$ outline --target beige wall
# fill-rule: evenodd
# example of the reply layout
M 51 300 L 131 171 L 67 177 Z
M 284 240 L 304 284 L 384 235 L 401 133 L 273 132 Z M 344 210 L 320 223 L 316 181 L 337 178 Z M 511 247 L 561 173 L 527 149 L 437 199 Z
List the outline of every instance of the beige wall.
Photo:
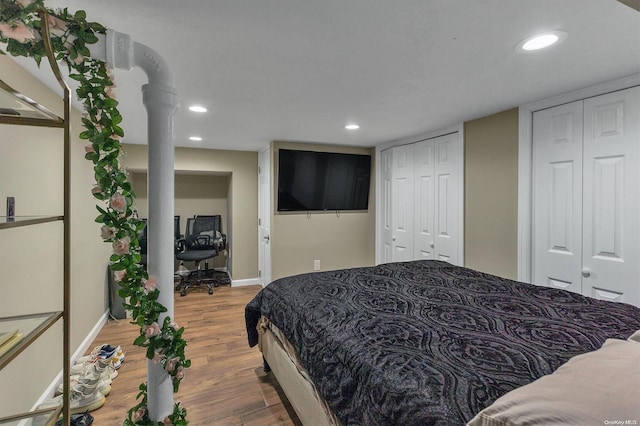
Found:
M 228 199 L 230 176 L 226 175 L 196 174 L 175 174 L 175 214 L 180 216 L 181 234 L 185 234 L 187 219 L 196 215 L 221 215 L 222 229 L 226 235 L 228 227 L 227 221 L 228 215 Z M 131 173 L 132 188 L 136 194 L 136 207 L 141 218 L 148 217 L 147 173 Z M 224 254 L 209 261 L 209 267 L 220 268 L 226 266 Z M 194 269 L 193 261 L 185 265 L 188 269 Z
M 84 142 L 76 138 L 81 130 L 80 113 L 72 109 L 71 218 L 72 255 L 71 278 L 71 350 L 75 352 L 108 307 L 106 271 L 111 248 L 99 238 L 99 225 L 93 221 L 97 215 L 95 200 L 89 193 L 94 182 L 92 164 L 84 158 Z M 2 287 L 0 301 L 0 316 L 6 316 L 60 310 L 62 305 L 62 223 L 56 222 L 0 231 L 0 269 L 2 273 Z M 62 130 L 0 124 L 0 199 L 3 216 L 6 196 L 15 196 L 17 215 L 45 215 L 62 214 L 63 199 Z M 62 326 L 57 324 L 0 372 L 0 417 L 31 408 L 62 368 Z M 0 56 L 0 79 L 57 113 L 62 115 L 62 104 L 60 98 L 6 56 Z M 40 73 L 51 72 L 44 61 Z
M 227 207 L 228 214 L 226 232 L 228 236 L 230 249 L 229 266 L 233 280 L 254 279 L 258 277 L 258 227 L 257 223 L 258 157 L 257 152 L 216 150 L 188 148 L 175 148 L 175 169 L 177 175 L 188 174 L 195 174 L 194 179 L 199 174 L 205 175 L 215 173 L 220 173 L 230 175 L 228 188 Z M 147 145 L 125 145 L 126 154 L 123 159 L 124 166 L 133 172 L 135 184 L 138 185 L 138 172 L 147 170 Z M 178 186 L 176 186 L 176 195 L 179 195 Z M 176 200 L 176 206 L 180 201 Z
M 465 176 L 465 266 L 504 277 L 517 279 L 517 202 L 518 180 L 518 109 L 514 108 L 500 113 L 464 123 Z
M 338 217 L 335 212 L 311 212 L 308 217 L 306 212 L 298 213 L 278 213 L 275 196 L 277 192 L 277 168 L 278 148 L 297 149 L 374 155 L 375 149 L 316 144 L 284 142 L 273 142 L 271 146 L 272 164 L 272 208 L 275 213 L 272 217 L 271 230 L 272 279 L 290 275 L 313 271 L 314 260 L 320 260 L 322 270 L 329 270 L 361 266 L 372 266 L 375 262 L 375 234 L 374 159 L 372 159 L 372 171 L 369 204 L 369 210 L 365 212 L 341 212 Z

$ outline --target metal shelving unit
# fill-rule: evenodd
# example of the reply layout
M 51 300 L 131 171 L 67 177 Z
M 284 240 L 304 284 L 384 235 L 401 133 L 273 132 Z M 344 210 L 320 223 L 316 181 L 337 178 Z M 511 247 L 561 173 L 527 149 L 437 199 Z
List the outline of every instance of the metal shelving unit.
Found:
M 62 413 L 63 424 L 68 425 L 70 420 L 69 393 L 70 343 L 70 184 L 70 105 L 69 88 L 63 79 L 52 48 L 45 11 L 40 11 L 41 33 L 50 67 L 63 91 L 63 99 L 64 115 L 60 117 L 12 88 L 0 79 L 0 101 L 4 107 L 0 108 L 0 124 L 63 128 L 64 148 L 64 201 L 63 214 L 52 216 L 32 216 L 0 217 L 0 231 L 6 229 L 38 225 L 43 223 L 59 221 L 63 222 L 63 305 L 61 311 L 43 313 L 4 318 L 0 318 L 2 329 L 10 330 L 19 328 L 22 335 L 16 343 L 0 356 L 0 370 L 6 366 L 50 327 L 61 319 L 63 323 L 63 404 L 61 408 L 34 411 L 0 418 L 0 425 L 37 424 L 52 425 Z

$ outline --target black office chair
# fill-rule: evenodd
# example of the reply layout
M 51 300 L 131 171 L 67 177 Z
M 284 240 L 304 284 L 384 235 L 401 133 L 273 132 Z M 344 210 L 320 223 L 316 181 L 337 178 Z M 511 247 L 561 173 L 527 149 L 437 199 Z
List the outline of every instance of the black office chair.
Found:
M 218 253 L 223 253 L 227 246 L 227 235 L 222 232 L 222 215 L 196 215 L 195 218 L 212 218 L 214 221 L 214 227 L 220 237 L 218 241 Z M 227 271 L 227 265 L 225 264 L 225 271 L 215 270 L 210 271 L 208 267 L 208 261 L 205 261 L 205 270 L 207 275 L 211 275 L 215 278 L 215 282 L 214 286 L 217 287 L 221 284 L 231 284 L 231 281 Z M 228 260 L 225 257 L 225 262 Z
M 181 296 L 185 296 L 189 288 L 202 284 L 206 284 L 208 289 L 208 294 L 213 294 L 214 278 L 209 276 L 205 271 L 201 271 L 200 262 L 217 256 L 219 252 L 219 247 L 221 243 L 221 239 L 215 228 L 215 220 L 210 217 L 187 218 L 186 232 L 184 238 L 178 241 L 178 247 L 179 253 L 175 256 L 178 260 L 195 262 L 196 270 L 192 272 L 181 283 L 176 286 L 176 290 L 180 291 Z
M 147 220 L 148 219 L 144 218 L 139 219 L 144 222 L 144 227 L 140 232 L 138 238 L 139 243 L 140 247 L 141 260 L 141 264 L 147 267 L 147 243 L 148 239 L 147 234 Z M 174 215 L 174 250 L 177 255 L 178 249 L 178 241 L 183 237 L 180 233 L 180 215 Z

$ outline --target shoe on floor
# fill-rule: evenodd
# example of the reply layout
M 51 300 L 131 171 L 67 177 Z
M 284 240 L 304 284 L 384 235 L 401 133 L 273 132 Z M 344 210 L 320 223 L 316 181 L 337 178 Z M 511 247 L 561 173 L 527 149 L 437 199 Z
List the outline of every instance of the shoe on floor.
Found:
M 94 418 L 90 415 L 88 411 L 83 412 L 85 413 L 79 414 L 74 414 L 70 416 L 70 426 L 88 426 L 92 425 Z M 55 426 L 63 426 L 63 420 L 59 419 L 55 424 Z
M 101 394 L 97 388 L 79 387 L 70 389 L 70 414 L 79 414 L 88 411 L 93 411 L 103 406 L 105 402 L 105 397 Z M 50 399 L 41 404 L 36 408 L 40 409 L 55 408 L 61 406 L 63 397 L 62 395 Z
M 109 344 L 103 344 L 94 348 L 90 354 L 81 357 L 76 360 L 76 363 L 82 363 L 98 357 L 104 358 L 108 358 L 112 356 L 119 350 L 121 349 L 120 346 L 113 346 Z
M 107 378 L 106 379 L 99 376 L 87 376 L 83 377 L 79 376 L 72 376 L 70 379 L 70 389 L 76 389 L 80 387 L 84 387 L 90 389 L 96 388 L 103 396 L 108 396 L 111 390 L 111 380 Z M 57 394 L 63 394 L 63 384 L 61 383 L 57 389 Z
M 94 354 L 79 358 L 74 365 L 71 366 L 71 375 L 84 374 L 87 369 L 93 364 L 101 360 L 112 363 L 110 364 L 114 369 L 118 369 L 121 365 L 125 358 L 125 354 L 118 345 L 117 347 L 113 347 L 112 351 L 108 351 L 98 352 L 96 356 Z
M 103 395 L 107 396 L 111 389 L 110 385 L 113 379 L 119 374 L 113 367 L 111 362 L 102 360 L 99 360 L 92 364 L 89 364 L 82 374 L 72 375 L 71 374 L 70 381 L 71 388 L 82 379 L 87 379 L 92 380 L 99 378 L 102 383 L 100 386 L 100 390 Z M 57 393 L 60 394 L 64 391 L 62 382 L 57 389 Z

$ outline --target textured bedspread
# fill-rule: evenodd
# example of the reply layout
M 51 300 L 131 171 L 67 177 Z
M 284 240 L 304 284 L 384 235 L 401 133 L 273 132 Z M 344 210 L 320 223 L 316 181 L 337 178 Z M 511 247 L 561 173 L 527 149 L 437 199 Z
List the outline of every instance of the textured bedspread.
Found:
M 257 344 L 256 324 L 262 314 L 268 317 L 285 335 L 294 346 L 318 389 L 344 425 L 463 425 L 478 412 L 509 391 L 550 373 L 573 356 L 598 349 L 607 338 L 625 339 L 640 328 L 640 309 L 629 305 L 600 301 L 562 290 L 524 284 L 437 261 L 417 261 L 302 275 L 280 279 L 267 286 L 247 305 L 245 313 L 249 345 Z

